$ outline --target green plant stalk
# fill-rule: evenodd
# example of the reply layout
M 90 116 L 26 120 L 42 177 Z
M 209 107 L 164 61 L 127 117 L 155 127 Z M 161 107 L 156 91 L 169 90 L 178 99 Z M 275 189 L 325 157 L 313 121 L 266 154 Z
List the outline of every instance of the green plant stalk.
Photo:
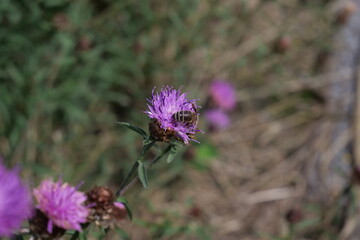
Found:
M 146 153 L 156 142 L 154 139 L 150 139 L 150 140 L 148 143 L 144 144 L 138 157 L 136 161 L 133 165 L 131 169 L 124 180 L 123 181 L 119 188 L 119 189 L 116 193 L 116 198 L 120 196 L 121 191 L 126 187 L 129 182 L 133 177 L 133 175 L 137 172 L 139 165 L 139 161 L 143 161 Z
M 169 144 L 160 154 L 160 155 L 154 158 L 150 163 L 149 168 L 151 167 L 158 161 L 168 153 L 169 153 L 170 149 L 171 151 L 172 145 L 173 144 Z
M 151 161 L 148 167 L 149 168 L 150 168 L 158 161 L 167 154 L 168 154 L 171 149 L 172 145 L 170 143 L 160 154 Z M 137 183 L 138 179 L 139 178 L 134 178 L 131 182 L 119 190 L 119 194 L 117 195 L 121 196 Z M 136 168 L 134 171 L 135 174 L 136 170 Z M 135 167 L 135 164 L 134 165 Z

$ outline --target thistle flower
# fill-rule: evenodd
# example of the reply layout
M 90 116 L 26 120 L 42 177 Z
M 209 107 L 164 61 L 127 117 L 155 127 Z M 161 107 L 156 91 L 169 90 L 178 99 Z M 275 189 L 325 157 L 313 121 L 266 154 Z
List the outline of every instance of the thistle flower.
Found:
M 210 109 L 212 110 L 207 110 L 205 113 L 205 117 L 209 123 L 210 127 L 217 129 L 220 129 L 228 127 L 230 124 L 230 120 L 228 115 L 223 110 L 219 109 Z
M 64 229 L 71 230 L 76 230 L 81 231 L 81 223 L 85 223 L 90 210 L 83 204 L 87 199 L 85 194 L 76 190 L 78 189 L 65 183 L 61 180 L 54 182 L 51 180 L 45 180 L 41 182 L 40 186 L 33 191 L 35 197 L 38 203 L 37 208 L 41 211 L 47 216 L 49 220 L 47 226 L 47 231 L 51 233 L 55 223 L 55 225 Z
M 26 186 L 22 183 L 18 175 L 18 170 L 8 170 L 3 167 L 0 162 L 0 237 L 8 237 L 21 226 L 21 223 L 32 215 L 32 209 L 31 196 L 30 192 Z
M 234 87 L 228 82 L 219 80 L 215 80 L 211 83 L 210 88 L 210 95 L 216 106 L 217 106 L 224 110 L 232 110 L 235 108 L 236 102 L 236 93 Z
M 157 140 L 167 142 L 174 138 L 186 144 L 191 140 L 195 141 L 195 133 L 200 131 L 197 127 L 197 121 L 198 117 L 196 100 L 189 100 L 186 95 L 187 94 L 168 86 L 167 87 L 163 87 L 159 93 L 152 92 L 152 97 L 148 101 L 148 110 L 144 112 L 152 119 L 149 125 L 150 134 Z
M 49 218 L 42 212 L 38 209 L 36 209 L 34 215 L 29 221 L 29 228 L 32 234 L 35 238 L 35 239 L 48 240 L 55 240 L 59 239 L 65 234 L 66 230 L 55 225 L 54 225 L 51 233 L 48 232 L 47 227 L 48 229 Z

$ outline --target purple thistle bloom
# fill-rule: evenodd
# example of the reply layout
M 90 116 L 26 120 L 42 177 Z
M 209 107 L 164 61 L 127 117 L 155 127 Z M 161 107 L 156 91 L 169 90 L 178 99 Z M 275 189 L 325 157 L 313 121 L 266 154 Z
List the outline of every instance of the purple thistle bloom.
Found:
M 220 129 L 228 127 L 230 124 L 230 120 L 228 115 L 223 110 L 219 109 L 213 109 L 205 112 L 205 117 L 209 123 L 211 127 L 213 127 L 216 129 Z
M 32 213 L 32 207 L 31 196 L 30 192 L 26 186 L 22 183 L 18 175 L 18 169 L 8 170 L 3 167 L 0 161 L 0 237 L 9 237 L 15 231 L 20 228 L 22 222 L 27 219 L 31 217 Z
M 169 141 L 171 136 L 179 139 L 186 144 L 191 140 L 195 141 L 194 138 L 194 134 L 200 131 L 197 127 L 197 121 L 180 121 L 175 119 L 174 114 L 178 113 L 182 111 L 188 111 L 194 114 L 198 115 L 197 110 L 196 100 L 189 100 L 186 95 L 187 94 L 168 86 L 163 87 L 159 93 L 152 92 L 152 97 L 148 101 L 148 110 L 144 112 L 158 124 L 161 129 L 166 136 L 162 141 Z
M 211 83 L 210 88 L 210 93 L 211 97 L 217 106 L 225 110 L 232 110 L 235 108 L 236 102 L 236 92 L 233 86 L 233 85 L 228 82 L 219 80 L 215 80 Z
M 89 209 L 83 205 L 87 198 L 85 194 L 76 190 L 78 189 L 65 183 L 62 183 L 61 179 L 55 183 L 51 180 L 45 180 L 41 182 L 40 186 L 33 191 L 35 197 L 38 203 L 37 208 L 43 212 L 49 219 L 47 227 L 47 232 L 52 233 L 53 228 L 53 224 L 64 229 L 71 230 L 76 230 L 81 231 L 81 223 L 85 223 L 87 221 L 87 217 L 89 213 Z

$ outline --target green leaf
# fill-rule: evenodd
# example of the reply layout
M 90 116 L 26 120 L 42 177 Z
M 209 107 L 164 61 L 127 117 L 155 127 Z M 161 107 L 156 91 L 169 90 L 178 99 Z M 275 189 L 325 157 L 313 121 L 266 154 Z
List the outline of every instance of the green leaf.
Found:
M 126 209 L 129 219 L 132 221 L 133 217 L 133 215 L 132 211 L 127 202 L 125 203 L 123 203 Z
M 172 145 L 174 146 L 171 146 L 171 148 L 167 157 L 167 163 L 170 163 L 175 159 L 177 152 L 176 146 Z
M 143 144 L 144 146 L 149 147 L 150 147 L 155 144 L 156 140 L 155 142 L 154 139 L 151 137 L 146 137 L 148 138 L 144 139 Z
M 132 130 L 141 135 L 144 139 L 148 139 L 147 133 L 142 129 L 138 127 L 134 126 L 129 123 L 123 122 L 115 122 L 120 125 L 128 128 Z
M 131 208 L 129 206 L 127 199 L 124 197 L 121 196 L 117 198 L 116 201 L 119 202 L 123 203 L 127 211 L 127 213 L 131 221 L 133 218 L 133 214 Z
M 144 188 L 147 189 L 149 188 L 149 185 L 147 177 L 147 171 L 145 163 L 141 161 L 138 161 L 139 165 L 138 172 L 139 179 L 140 179 Z
M 120 202 L 126 204 L 124 203 L 128 203 L 128 201 L 125 197 L 121 196 L 117 198 L 116 201 L 116 202 Z

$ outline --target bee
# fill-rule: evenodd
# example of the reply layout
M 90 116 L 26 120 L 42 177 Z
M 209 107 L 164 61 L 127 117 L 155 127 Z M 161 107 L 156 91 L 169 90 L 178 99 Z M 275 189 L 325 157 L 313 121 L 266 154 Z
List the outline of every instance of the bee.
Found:
M 196 125 L 198 121 L 198 116 L 197 109 L 193 103 L 192 102 L 192 107 L 194 111 L 190 111 L 188 110 L 184 111 L 180 111 L 173 114 L 172 117 L 173 121 L 177 122 L 181 122 L 189 125 L 191 124 Z

